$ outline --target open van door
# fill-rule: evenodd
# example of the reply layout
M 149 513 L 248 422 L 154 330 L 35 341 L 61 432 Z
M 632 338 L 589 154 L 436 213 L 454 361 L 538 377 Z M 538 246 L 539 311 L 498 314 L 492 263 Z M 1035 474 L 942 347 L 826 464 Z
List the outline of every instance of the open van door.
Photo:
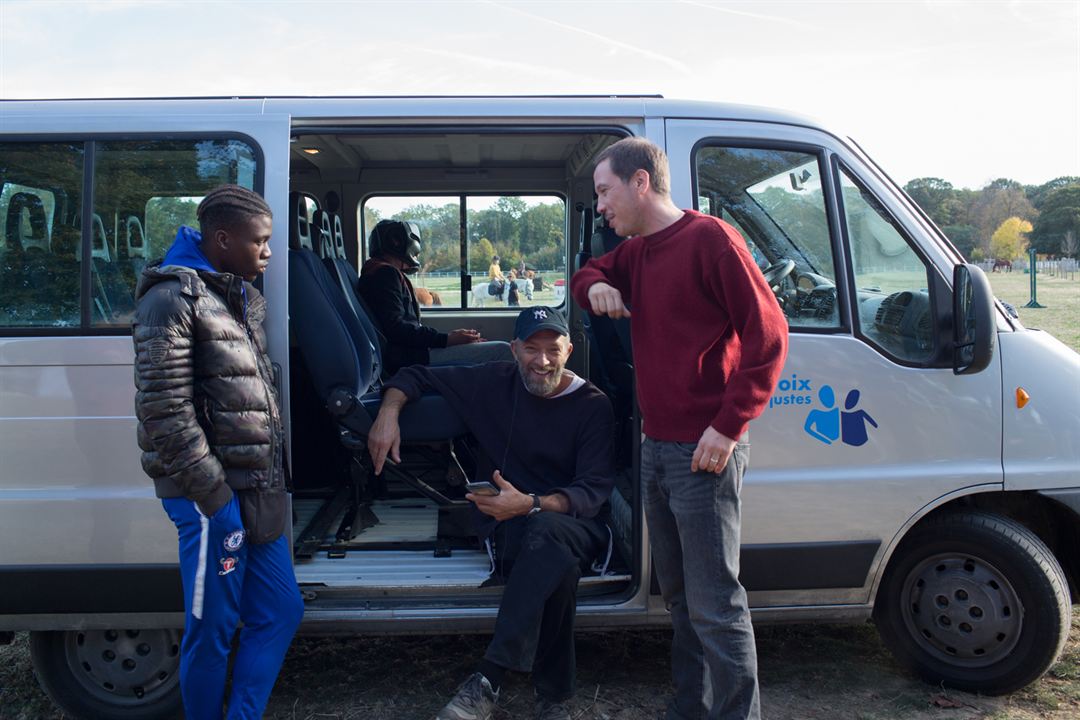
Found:
M 205 191 L 228 181 L 262 192 L 277 216 L 286 217 L 289 115 L 263 115 L 259 100 L 186 101 L 6 103 L 0 115 L 0 419 L 0 458 L 0 630 L 31 630 L 35 668 L 54 701 L 73 716 L 120 717 L 179 707 L 177 633 L 183 622 L 176 534 L 142 469 L 136 439 L 131 329 L 136 279 L 143 263 L 161 258 L 180 224 L 194 224 L 194 210 Z M 272 242 L 275 257 L 263 281 L 270 308 L 266 326 L 273 358 L 284 367 L 287 354 L 287 234 L 284 222 L 276 222 Z M 130 228 L 138 225 L 139 235 L 133 247 Z
M 750 426 L 752 457 L 744 491 L 742 576 L 755 607 L 798 605 L 867 605 L 881 567 L 908 524 L 951 495 L 1002 487 L 1000 358 L 995 353 L 979 373 L 953 374 L 951 262 L 917 232 L 893 193 L 831 135 L 795 126 L 669 119 L 666 126 L 674 202 L 724 219 L 740 231 L 769 281 L 790 325 L 790 346 L 786 367 L 765 413 Z

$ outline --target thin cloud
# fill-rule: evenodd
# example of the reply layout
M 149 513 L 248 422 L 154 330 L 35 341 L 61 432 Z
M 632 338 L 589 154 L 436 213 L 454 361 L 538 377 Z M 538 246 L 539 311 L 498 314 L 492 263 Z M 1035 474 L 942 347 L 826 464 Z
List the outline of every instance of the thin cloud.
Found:
M 556 79 L 552 76 L 558 75 L 560 80 L 578 83 L 581 79 L 580 74 L 557 69 L 549 65 L 540 65 L 494 58 L 457 51 L 420 46 L 412 46 L 413 51 L 450 59 L 480 64 L 488 68 L 496 67 L 532 75 L 540 75 L 547 79 Z
M 681 0 L 681 4 L 694 6 L 720 13 L 750 18 L 792 26 L 802 29 L 817 30 L 817 26 L 796 19 L 751 12 L 743 10 L 739 10 L 729 7 L 713 5 L 705 2 L 698 2 L 694 0 Z
M 692 72 L 689 66 L 669 56 L 642 48 L 638 46 L 620 41 L 598 33 L 528 12 L 516 7 L 495 2 L 490 2 L 490 4 L 534 20 L 546 23 L 561 29 L 579 34 L 604 43 L 612 47 L 620 49 L 661 62 L 689 76 Z

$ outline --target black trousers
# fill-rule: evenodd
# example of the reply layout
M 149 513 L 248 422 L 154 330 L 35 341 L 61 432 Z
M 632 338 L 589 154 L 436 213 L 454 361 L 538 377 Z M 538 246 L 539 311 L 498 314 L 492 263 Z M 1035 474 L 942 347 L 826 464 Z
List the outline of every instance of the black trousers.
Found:
M 493 537 L 496 571 L 507 580 L 492 639 L 484 658 L 511 671 L 531 672 L 538 695 L 546 700 L 561 701 L 573 696 L 576 665 L 573 634 L 576 611 L 576 589 L 581 575 L 605 549 L 609 538 L 605 524 L 600 519 L 578 519 L 562 513 L 543 512 L 516 518 L 497 524 Z

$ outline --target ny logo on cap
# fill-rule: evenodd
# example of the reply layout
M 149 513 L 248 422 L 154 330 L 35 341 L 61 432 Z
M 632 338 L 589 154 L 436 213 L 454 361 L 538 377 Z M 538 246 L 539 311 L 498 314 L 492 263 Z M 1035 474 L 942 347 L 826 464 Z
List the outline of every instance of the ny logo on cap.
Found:
M 546 310 L 542 309 L 535 309 L 534 312 L 534 319 L 547 319 L 547 314 Z

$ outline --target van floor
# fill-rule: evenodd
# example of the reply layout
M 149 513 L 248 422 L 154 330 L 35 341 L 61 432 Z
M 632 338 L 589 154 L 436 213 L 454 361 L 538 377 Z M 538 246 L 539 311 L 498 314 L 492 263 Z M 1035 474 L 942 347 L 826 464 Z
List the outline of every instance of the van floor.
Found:
M 434 552 L 438 514 L 437 505 L 425 497 L 374 501 L 370 508 L 380 522 L 359 532 L 335 557 L 328 550 L 335 547 L 335 533 L 340 517 L 335 519 L 321 549 L 309 558 L 296 558 L 295 571 L 299 584 L 337 589 L 369 590 L 384 594 L 496 594 L 500 592 L 499 583 L 485 583 L 491 576 L 491 565 L 486 549 L 454 548 L 448 556 L 436 557 Z M 629 574 L 610 572 L 604 576 L 588 575 L 581 578 L 579 594 L 608 591 L 614 583 L 621 585 L 632 579 Z M 295 515 L 294 534 L 306 527 L 325 501 L 315 498 L 294 498 L 293 507 Z M 430 547 L 423 549 L 385 549 L 386 543 L 430 543 Z M 378 544 L 382 549 L 365 549 L 364 544 Z

